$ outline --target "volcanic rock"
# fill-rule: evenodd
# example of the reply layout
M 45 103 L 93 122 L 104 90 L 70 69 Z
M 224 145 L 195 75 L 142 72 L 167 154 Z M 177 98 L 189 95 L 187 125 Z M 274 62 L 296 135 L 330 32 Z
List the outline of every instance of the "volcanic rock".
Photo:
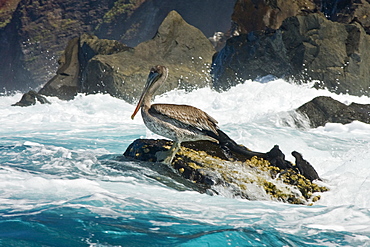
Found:
M 185 1 L 181 0 L 137 0 L 135 1 L 126 1 L 130 4 L 119 4 L 120 0 L 116 2 L 104 17 L 102 22 L 96 28 L 94 34 L 102 38 L 117 40 L 130 46 L 134 47 L 143 42 L 153 38 L 155 35 L 159 26 L 167 15 L 173 10 L 177 12 L 183 17 L 185 21 L 201 30 L 205 36 L 210 37 L 216 32 L 227 32 L 230 28 L 230 18 L 236 0 L 230 0 L 226 1 L 222 0 L 189 0 Z
M 186 142 L 182 143 L 182 147 L 176 155 L 171 165 L 175 172 L 190 181 L 202 188 L 212 192 L 209 194 L 222 194 L 222 191 L 227 190 L 234 196 L 252 200 L 274 200 L 297 204 L 306 204 L 320 198 L 312 193 L 326 191 L 327 188 L 316 185 L 299 173 L 295 166 L 287 169 L 281 169 L 271 164 L 268 160 L 284 159 L 284 156 L 277 146 L 267 153 L 263 153 L 255 152 L 258 156 L 249 157 L 237 152 L 231 151 L 232 158 L 230 159 L 230 153 L 225 154 L 225 151 L 217 144 L 207 141 L 199 141 L 195 142 Z M 153 162 L 157 162 L 156 153 L 168 150 L 172 144 L 172 141 L 162 140 L 139 139 L 132 142 L 123 155 L 127 158 L 143 161 Z M 265 158 L 258 157 L 259 154 Z
M 259 77 L 270 75 L 281 78 L 292 79 L 303 82 L 315 80 L 319 81 L 314 85 L 318 88 L 325 88 L 337 93 L 347 93 L 355 95 L 370 95 L 370 53 L 370 37 L 358 23 L 344 24 L 329 21 L 321 14 L 313 13 L 303 16 L 295 16 L 286 19 L 278 30 L 272 30 L 265 32 L 254 32 L 229 39 L 225 47 L 214 57 L 212 68 L 213 82 L 216 89 L 221 90 L 227 89 L 234 85 L 249 79 L 253 80 Z
M 321 126 L 323 126 L 327 123 L 338 123 L 347 124 L 352 122 L 356 120 L 366 123 L 370 124 L 370 104 L 363 104 L 351 103 L 350 105 L 346 105 L 338 101 L 326 96 L 319 96 L 299 107 L 297 111 L 302 114 L 308 118 L 310 122 L 310 126 L 314 128 Z
M 56 96 L 61 99 L 66 100 L 73 99 L 76 94 L 80 92 L 85 92 L 85 87 L 83 79 L 85 76 L 85 69 L 90 59 L 99 54 L 108 55 L 131 49 L 117 41 L 111 40 L 99 39 L 95 36 L 87 34 L 84 34 L 79 37 L 70 40 L 64 52 L 58 62 L 59 66 L 55 76 L 49 81 L 46 84 L 38 93 L 49 96 Z
M 321 10 L 325 15 L 329 19 L 337 22 L 349 24 L 349 23 L 358 22 L 365 30 L 367 34 L 370 34 L 370 2 L 366 0 L 345 0 L 339 1 L 325 0 L 321 0 Z
M 234 25 L 233 30 L 239 34 L 246 34 L 252 31 L 259 31 L 269 29 L 278 29 L 286 18 L 306 12 L 310 12 L 317 11 L 317 7 L 314 0 L 277 0 L 273 1 L 259 0 L 238 0 L 234 7 L 234 11 L 232 15 L 232 20 Z
M 123 99 L 129 102 L 133 102 L 139 97 L 146 80 L 148 71 L 151 67 L 158 64 L 165 65 L 170 71 L 167 83 L 158 90 L 159 94 L 176 88 L 185 89 L 192 89 L 209 85 L 210 80 L 208 71 L 211 63 L 212 55 L 216 52 L 210 42 L 201 31 L 185 22 L 179 14 L 175 11 L 171 11 L 161 24 L 154 38 L 146 42 L 141 43 L 133 49 L 111 55 L 98 55 L 92 58 L 87 64 L 83 79 L 85 87 L 84 92 L 91 93 L 104 92 Z
M 64 0 L 6 0 L 0 2 L 0 53 L 2 57 L 0 61 L 0 92 L 7 92 L 15 90 L 27 91 L 31 89 L 37 90 L 54 76 L 59 64 L 55 62 L 61 55 L 67 45 L 68 41 L 85 33 L 91 33 L 102 39 L 117 40 L 130 46 L 134 46 L 153 37 L 165 16 L 173 9 L 177 10 L 186 17 L 187 21 L 201 29 L 206 35 L 211 36 L 214 32 L 221 31 L 226 32 L 230 27 L 230 17 L 235 0 L 226 1 L 222 0 L 191 0 L 187 1 L 177 0 L 104 0 L 100 1 L 82 0 L 78 1 Z
M 4 28 L 0 28 L 0 53 L 3 57 L 0 61 L 0 76 L 1 90 L 26 90 L 30 88 L 36 88 L 51 79 L 58 66 L 55 60 L 61 55 L 69 40 L 80 35 L 85 32 L 92 32 L 114 1 L 115 0 L 89 1 L 51 0 L 50 1 L 38 0 L 21 0 L 13 13 L 10 21 Z
M 305 160 L 301 154 L 295 151 L 293 151 L 292 154 L 295 158 L 296 160 L 295 162 L 296 166 L 300 173 L 301 174 L 312 182 L 312 181 L 317 180 L 321 180 L 318 174 L 311 164 L 307 161 Z
M 48 103 L 49 104 L 51 103 L 43 96 L 36 92 L 32 90 L 23 95 L 20 101 L 12 105 L 13 106 L 23 106 L 21 107 L 34 105 L 36 104 L 36 100 L 42 104 Z

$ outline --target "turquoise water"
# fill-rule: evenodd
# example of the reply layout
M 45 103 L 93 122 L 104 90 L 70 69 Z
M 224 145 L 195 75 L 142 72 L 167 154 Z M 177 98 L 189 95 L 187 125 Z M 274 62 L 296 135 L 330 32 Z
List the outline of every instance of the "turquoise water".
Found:
M 221 94 L 208 89 L 202 89 L 189 93 L 173 91 L 156 98 L 155 102 L 189 104 L 201 108 L 218 120 L 220 127 L 235 140 L 256 151 L 267 151 L 277 143 L 290 161 L 295 161 L 290 152 L 294 150 L 299 151 L 316 169 L 331 191 L 321 194 L 321 200 L 312 206 L 292 205 L 268 200 L 250 201 L 232 197 L 226 188 L 215 188 L 221 195 L 215 196 L 199 193 L 180 178 L 174 175 L 163 165 L 121 159 L 122 154 L 130 143 L 137 138 L 160 138 L 146 130 L 139 114 L 135 120 L 130 119 L 134 106 L 107 95 L 78 96 L 75 100 L 66 102 L 50 97 L 51 105 L 37 105 L 25 108 L 9 106 L 20 99 L 20 94 L 0 97 L 0 246 L 370 246 L 370 125 L 359 122 L 343 125 L 334 123 L 315 129 L 299 129 L 292 125 L 292 110 L 318 95 L 329 95 L 345 103 L 370 103 L 370 98 L 344 95 L 335 95 L 325 90 L 316 90 L 307 85 L 292 85 L 280 79 L 263 84 L 249 81 Z

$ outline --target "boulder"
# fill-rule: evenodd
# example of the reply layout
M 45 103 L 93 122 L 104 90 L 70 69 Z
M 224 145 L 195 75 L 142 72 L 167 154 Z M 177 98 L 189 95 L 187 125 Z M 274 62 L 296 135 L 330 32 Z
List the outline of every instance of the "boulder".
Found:
M 358 23 L 344 24 L 329 21 L 321 13 L 312 13 L 307 15 L 290 17 L 285 20 L 279 29 L 266 32 L 255 32 L 229 39 L 226 45 L 219 53 L 214 56 L 212 68 L 213 82 L 216 89 L 225 90 L 237 83 L 243 82 L 248 79 L 254 79 L 268 75 L 303 82 L 317 80 L 315 87 L 320 88 L 327 88 L 331 91 L 338 93 L 347 93 L 355 95 L 370 95 L 370 69 L 368 65 L 370 61 L 370 37 Z
M 153 39 L 140 44 L 133 49 L 110 55 L 98 55 L 94 57 L 88 62 L 84 75 L 82 79 L 84 83 L 84 92 L 89 93 L 95 93 L 99 92 L 108 93 L 113 96 L 121 98 L 131 103 L 135 101 L 140 95 L 146 81 L 148 69 L 157 64 L 165 65 L 170 70 L 168 82 L 159 89 L 157 93 L 162 93 L 177 88 L 189 90 L 200 87 L 204 87 L 210 84 L 209 69 L 212 57 L 215 51 L 211 43 L 204 35 L 201 31 L 185 22 L 181 16 L 175 11 L 171 11 L 162 23 Z
M 39 93 L 49 96 L 57 96 L 58 98 L 66 100 L 73 99 L 75 95 L 79 92 L 79 70 L 80 64 L 78 59 L 79 43 L 79 38 L 73 38 L 68 44 L 62 56 L 58 62 L 60 67 L 58 69 L 55 76 L 50 80 L 40 89 Z
M 47 103 L 50 104 L 50 102 L 43 96 L 36 92 L 32 90 L 23 95 L 20 101 L 12 105 L 13 106 L 23 106 L 21 107 L 35 105 L 37 100 L 39 102 L 43 104 Z
M 171 165 L 173 172 L 181 176 L 199 187 L 199 191 L 205 191 L 211 194 L 222 194 L 227 191 L 227 195 L 252 200 L 273 200 L 297 204 L 308 204 L 321 198 L 316 192 L 322 192 L 328 189 L 325 187 L 319 186 L 300 174 L 298 169 L 292 163 L 291 167 L 282 169 L 274 165 L 268 160 L 284 159 L 284 155 L 277 146 L 267 153 L 254 152 L 256 156 L 245 156 L 244 153 L 233 150 L 225 154 L 225 150 L 217 144 L 207 141 L 199 141 L 195 142 L 188 142 L 182 143 L 182 147 L 176 155 Z M 124 154 L 124 157 L 135 160 L 150 162 L 157 162 L 156 153 L 168 150 L 172 144 L 172 141 L 162 140 L 139 139 L 130 144 Z
M 370 124 L 370 104 L 363 104 L 351 103 L 350 105 L 346 105 L 338 101 L 326 96 L 319 96 L 299 107 L 296 111 L 302 114 L 308 118 L 310 123 L 310 126 L 314 128 L 321 126 L 323 126 L 327 123 L 338 123 L 347 124 L 352 122 L 355 120 Z
M 51 80 L 47 82 L 39 92 L 41 94 L 49 96 L 56 96 L 61 99 L 66 100 L 73 99 L 77 93 L 86 91 L 82 79 L 86 73 L 85 69 L 90 59 L 99 54 L 108 55 L 130 49 L 130 48 L 117 41 L 111 40 L 99 39 L 95 36 L 87 34 L 84 34 L 79 37 L 70 40 L 64 52 L 58 62 L 59 66 L 55 76 Z
M 171 11 L 160 26 L 156 35 L 153 39 L 142 43 L 134 48 L 128 47 L 115 40 L 99 39 L 94 35 L 85 34 L 71 40 L 67 46 L 59 61 L 60 66 L 55 75 L 38 93 L 49 96 L 55 96 L 65 100 L 73 99 L 77 93 L 93 94 L 98 93 L 108 93 L 132 103 L 138 98 L 144 86 L 147 76 L 148 69 L 157 64 L 166 65 L 170 70 L 168 82 L 157 91 L 161 93 L 177 88 L 189 90 L 210 85 L 209 69 L 212 57 L 215 51 L 210 41 L 203 35 L 201 31 L 185 22 L 177 12 Z

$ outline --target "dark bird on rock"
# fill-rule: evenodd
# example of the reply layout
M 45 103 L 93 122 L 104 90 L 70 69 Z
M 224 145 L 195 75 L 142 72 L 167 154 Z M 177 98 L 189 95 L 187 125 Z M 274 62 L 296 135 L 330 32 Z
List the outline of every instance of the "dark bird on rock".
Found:
M 314 168 L 308 161 L 304 160 L 301 154 L 295 151 L 293 151 L 292 154 L 295 158 L 296 159 L 295 163 L 301 175 L 302 175 L 311 181 L 316 180 L 316 179 L 321 180 L 318 174 Z

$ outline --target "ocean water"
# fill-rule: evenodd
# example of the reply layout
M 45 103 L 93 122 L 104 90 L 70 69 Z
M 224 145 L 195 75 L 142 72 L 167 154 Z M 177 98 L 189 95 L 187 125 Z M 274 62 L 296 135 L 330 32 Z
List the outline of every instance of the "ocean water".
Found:
M 327 95 L 347 104 L 353 102 L 370 104 L 370 98 L 345 95 L 336 95 L 325 90 L 317 90 L 308 85 L 293 85 L 279 79 L 265 83 L 248 81 L 221 94 L 206 88 L 187 93 L 177 90 L 155 97 L 155 102 L 189 104 L 202 109 L 218 120 L 220 128 L 236 141 L 256 151 L 267 152 L 277 143 L 286 155 L 286 159 L 294 162 L 291 151 L 299 151 L 316 169 L 330 191 L 321 194 L 321 199 L 312 206 L 287 204 L 273 201 L 250 201 L 228 196 L 227 191 L 221 195 L 213 196 L 199 193 L 182 183 L 167 176 L 160 164 L 131 161 L 118 159 L 132 141 L 138 138 L 161 138 L 146 129 L 139 114 L 134 120 L 129 119 L 135 106 L 107 95 L 79 95 L 74 100 L 66 102 L 50 97 L 51 105 L 37 104 L 31 107 L 15 107 L 9 106 L 21 99 L 21 94 L 0 97 L 0 246 L 370 246 L 370 125 L 356 121 L 345 125 L 333 123 L 314 129 L 294 127 L 292 119 L 292 110 L 319 95 Z

